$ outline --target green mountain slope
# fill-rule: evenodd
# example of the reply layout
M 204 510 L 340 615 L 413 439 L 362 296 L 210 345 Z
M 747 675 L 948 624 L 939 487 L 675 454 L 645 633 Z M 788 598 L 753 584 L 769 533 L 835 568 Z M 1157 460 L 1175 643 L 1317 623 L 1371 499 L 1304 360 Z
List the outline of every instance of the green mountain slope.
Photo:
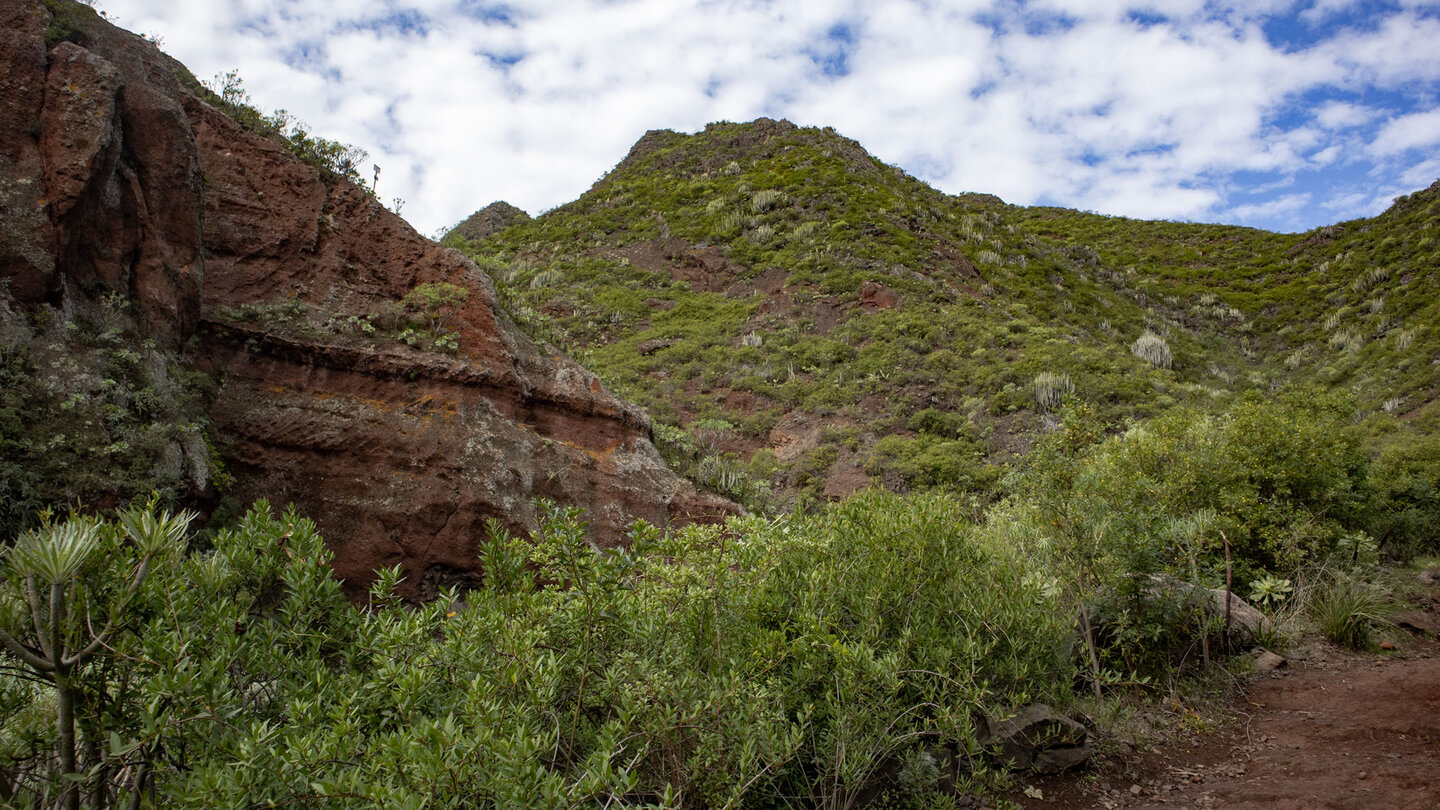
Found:
M 473 242 L 449 237 L 491 271 L 517 320 L 569 351 L 656 418 L 662 437 L 714 487 L 757 502 L 740 468 L 802 498 L 843 495 L 876 481 L 896 490 L 934 487 L 985 491 L 1002 465 L 1046 427 L 1060 395 L 1072 389 L 1112 422 L 1147 418 L 1180 404 L 1203 405 L 1238 391 L 1309 380 L 1360 387 L 1361 405 L 1419 412 L 1437 398 L 1427 313 L 1434 305 L 1435 189 L 1414 195 L 1383 216 L 1298 237 L 1223 226 L 1142 222 L 1056 209 L 1015 207 L 985 195 L 946 195 L 871 156 L 837 133 L 762 119 L 749 124 L 715 124 L 695 135 L 649 132 L 620 164 L 576 201 Z
M 1382 407 L 1433 425 L 1440 388 L 1440 336 L 1432 326 L 1440 321 L 1440 188 L 1440 183 L 1398 200 L 1379 217 L 1337 224 L 1294 236 L 1233 227 L 1137 221 L 1048 208 L 1011 209 L 1011 214 L 1024 228 L 1055 244 L 1083 243 L 1095 249 L 1106 265 L 1126 274 L 1136 291 L 1154 300 L 1177 319 L 1233 308 L 1250 322 L 1247 347 L 1257 363 L 1274 376 L 1317 380 L 1328 385 L 1353 387 L 1363 407 Z

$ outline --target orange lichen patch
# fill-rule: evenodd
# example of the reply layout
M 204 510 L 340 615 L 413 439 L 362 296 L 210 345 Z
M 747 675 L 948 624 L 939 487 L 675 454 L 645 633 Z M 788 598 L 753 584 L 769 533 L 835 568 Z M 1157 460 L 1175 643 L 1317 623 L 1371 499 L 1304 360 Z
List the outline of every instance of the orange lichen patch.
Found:
M 561 440 L 560 444 L 583 453 L 593 461 L 600 462 L 609 458 L 623 443 L 617 439 L 606 442 L 601 448 L 592 448 L 583 446 L 568 440 Z
M 404 416 L 422 421 L 428 421 L 437 414 L 447 420 L 459 415 L 460 403 L 454 400 L 426 394 L 410 400 L 400 401 L 379 398 L 363 397 L 345 393 L 330 391 L 321 391 L 310 394 L 313 399 L 323 401 L 342 399 L 379 414 L 390 414 L 399 412 Z M 284 393 L 286 389 L 273 386 L 264 386 L 269 390 L 278 393 Z
M 460 402 L 431 395 L 424 395 L 407 403 L 404 406 L 407 411 L 418 410 L 426 412 L 423 418 L 427 420 L 434 415 L 438 415 L 448 419 L 456 416 L 459 412 Z

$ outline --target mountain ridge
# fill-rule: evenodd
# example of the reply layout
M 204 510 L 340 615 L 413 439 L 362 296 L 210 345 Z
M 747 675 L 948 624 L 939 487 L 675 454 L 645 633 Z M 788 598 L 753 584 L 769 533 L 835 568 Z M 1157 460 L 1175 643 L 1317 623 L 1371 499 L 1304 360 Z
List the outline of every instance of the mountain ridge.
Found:
M 1378 217 L 1289 236 L 1233 226 L 1139 221 L 1043 207 L 1013 206 L 986 194 L 946 195 L 879 161 L 836 132 L 761 118 L 753 123 L 716 123 L 692 135 L 652 130 L 579 199 L 474 243 L 454 241 L 491 270 L 509 307 L 670 426 L 684 429 L 715 456 L 748 467 L 783 490 L 833 497 L 876 482 L 898 490 L 969 478 L 983 488 L 1006 458 L 1024 450 L 1051 418 L 1036 389 L 1047 380 L 1098 401 L 1112 423 L 1141 419 L 1179 404 L 1199 405 L 1241 390 L 1307 382 L 1355 387 L 1364 410 L 1393 410 L 1411 420 L 1434 421 L 1440 382 L 1423 357 L 1435 336 L 1424 314 L 1433 303 L 1434 191 L 1425 189 Z M 1355 263 L 1387 239 L 1390 253 L 1376 264 L 1408 269 L 1360 283 Z M 1165 346 L 1164 369 L 1135 355 L 1148 334 Z M 949 414 L 939 435 L 908 424 L 927 409 Z M 822 452 L 807 461 L 792 454 L 797 445 Z M 818 441 L 826 428 L 849 438 Z M 784 455 L 779 473 L 764 452 Z

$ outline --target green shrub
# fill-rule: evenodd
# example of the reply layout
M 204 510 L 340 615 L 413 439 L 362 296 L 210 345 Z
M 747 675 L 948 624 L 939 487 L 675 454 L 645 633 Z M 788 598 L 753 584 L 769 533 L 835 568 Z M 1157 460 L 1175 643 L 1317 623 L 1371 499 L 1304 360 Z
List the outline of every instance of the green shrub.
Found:
M 1368 481 L 1372 494 L 1367 522 L 1369 531 L 1378 541 L 1382 550 L 1392 556 L 1403 558 L 1440 552 L 1440 435 L 1414 435 L 1407 431 L 1390 439 L 1369 468 Z
M 1152 576 L 1171 577 L 1208 588 L 1223 584 L 1230 564 L 1235 589 L 1246 594 L 1269 573 L 1284 575 L 1303 566 L 1324 564 L 1338 556 L 1364 557 L 1363 544 L 1349 529 L 1363 516 L 1365 466 L 1348 399 L 1298 388 L 1263 398 L 1257 394 L 1240 397 L 1218 416 L 1179 409 L 1110 438 L 1085 404 L 1073 401 L 1063 412 L 1059 430 L 1044 437 L 1009 482 L 1016 504 L 1006 513 L 1048 574 L 1067 584 L 1066 596 L 1082 623 L 1093 620 L 1099 632 L 1084 632 L 1094 653 L 1090 668 L 1094 683 L 1113 682 L 1106 670 L 1154 676 L 1170 670 L 1194 641 L 1203 649 L 1208 634 L 1196 613 L 1173 599 L 1155 598 Z
M 865 463 L 865 470 L 872 475 L 883 476 L 888 470 L 898 474 L 909 488 L 920 490 L 936 487 L 958 492 L 986 493 L 993 490 L 1000 476 L 999 468 L 986 464 L 984 443 L 969 437 L 956 440 L 948 440 L 932 433 L 923 433 L 917 437 L 911 438 L 895 435 L 887 436 L 877 441 Z
M 1168 521 L 1211 508 L 1216 512 L 1215 529 L 1229 541 L 1240 583 L 1266 572 L 1283 572 L 1326 560 L 1348 528 L 1362 519 L 1366 502 L 1365 467 L 1358 431 L 1349 423 L 1353 406 L 1347 398 L 1310 389 L 1294 389 L 1265 397 L 1250 393 L 1239 398 L 1218 417 L 1180 408 L 1108 439 L 1074 461 L 1070 482 L 1075 500 L 1104 515 L 1111 533 L 1137 539 L 1161 536 Z M 1218 533 L 1201 554 L 1201 561 L 1210 572 L 1224 559 Z
M 167 806 L 310 804 L 328 797 L 392 807 L 638 804 L 708 807 L 765 805 L 789 800 L 838 807 L 875 785 L 884 765 L 932 744 L 977 755 L 973 716 L 1003 714 L 1022 702 L 1066 702 L 1073 671 L 1064 653 L 1069 629 L 1014 548 L 989 542 L 967 521 L 965 504 L 935 496 L 905 499 L 873 491 L 808 519 L 747 520 L 665 534 L 639 524 L 627 549 L 596 550 L 577 511 L 547 505 L 532 539 L 518 539 L 491 523 L 482 552 L 488 587 L 414 608 L 402 605 L 394 590 L 407 571 L 380 571 L 364 610 L 348 607 L 327 565 L 329 554 L 313 526 L 293 512 L 277 517 L 261 502 L 205 552 L 156 556 L 146 578 L 131 577 L 127 553 L 90 554 L 89 585 L 73 595 L 72 623 L 119 618 L 76 682 L 81 742 L 77 769 L 89 777 L 88 805 L 124 805 L 142 789 L 164 796 Z M 54 796 L 61 786 L 45 768 L 56 741 L 53 702 L 0 669 L 0 764 L 22 803 Z M 5 628 L 30 618 L 11 609 L 21 573 L 5 558 Z M 131 582 L 131 595 L 115 613 L 105 606 Z

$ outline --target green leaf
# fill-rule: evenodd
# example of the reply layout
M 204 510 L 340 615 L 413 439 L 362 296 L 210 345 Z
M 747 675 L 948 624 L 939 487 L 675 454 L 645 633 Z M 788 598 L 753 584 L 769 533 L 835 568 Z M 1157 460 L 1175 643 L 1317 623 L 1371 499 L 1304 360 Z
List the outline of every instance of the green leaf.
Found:
M 53 584 L 65 583 L 74 578 L 100 544 L 100 524 L 92 518 L 76 517 L 59 526 L 49 526 L 27 532 L 19 539 L 9 556 L 10 565 L 21 575 L 36 575 Z
M 174 515 L 164 513 L 158 516 L 153 512 L 153 502 L 149 505 L 132 507 L 119 514 L 118 520 L 128 536 L 136 543 L 138 549 L 143 556 L 152 556 L 166 550 L 179 548 L 185 532 L 195 515 L 189 511 Z

